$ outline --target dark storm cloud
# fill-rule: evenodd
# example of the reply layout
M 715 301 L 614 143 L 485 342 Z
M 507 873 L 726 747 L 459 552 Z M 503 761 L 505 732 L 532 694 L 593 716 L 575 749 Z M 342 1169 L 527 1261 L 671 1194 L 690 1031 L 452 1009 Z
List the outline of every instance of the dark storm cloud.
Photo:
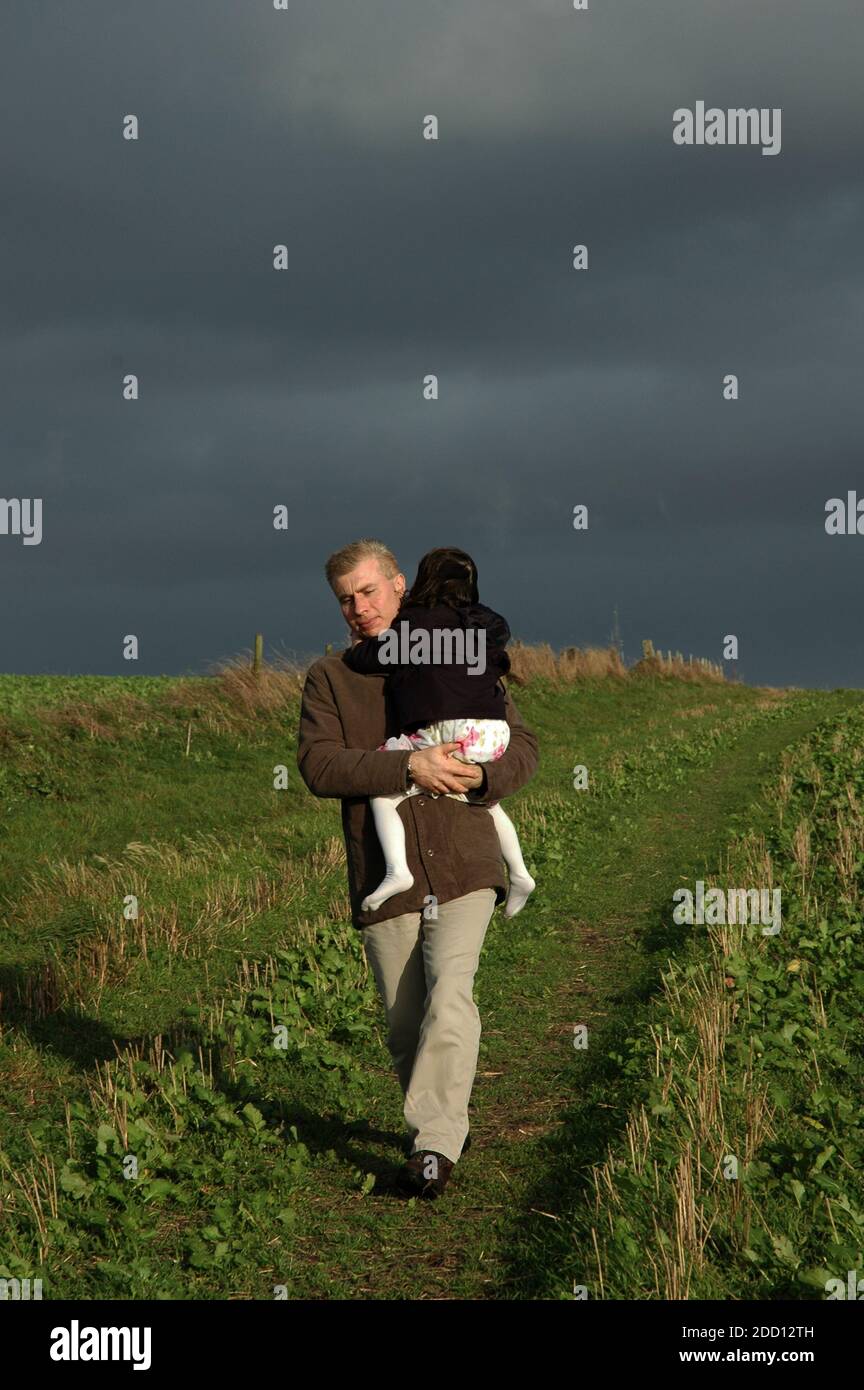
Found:
M 6 12 L 4 102 L 16 138 L 3 151 L 1 368 L 5 389 L 3 495 L 44 497 L 44 542 L 37 548 L 0 536 L 0 579 L 21 601 L 2 623 L 5 670 L 129 670 L 118 656 L 124 632 L 142 636 L 141 670 L 189 668 L 248 644 L 256 627 L 282 646 L 305 652 L 342 637 L 338 612 L 322 581 L 325 555 L 358 534 L 378 534 L 395 546 L 409 575 L 424 548 L 452 541 L 476 552 L 485 594 L 527 641 L 603 642 L 617 602 L 630 656 L 642 637 L 717 657 L 723 633 L 738 632 L 749 679 L 860 683 L 864 662 L 849 640 L 859 589 L 858 539 L 825 536 L 823 503 L 860 481 L 861 208 L 860 8 L 857 4 L 597 3 L 584 15 L 560 3 L 336 4 L 294 1 L 284 15 L 265 5 L 92 3 L 80 10 L 29 0 Z M 672 111 L 700 99 L 719 106 L 782 107 L 782 153 L 673 146 Z M 121 402 L 120 379 L 129 370 L 141 375 L 141 401 Z M 719 394 L 725 372 L 741 374 L 741 400 L 727 404 Z M 277 502 L 289 506 L 289 534 L 274 533 L 268 521 Z M 420 380 L 439 373 L 441 401 L 421 401 Z M 570 269 L 574 242 L 590 246 L 589 272 Z M 289 245 L 289 272 L 269 268 L 274 243 Z M 139 142 L 119 138 L 127 111 L 141 118 Z M 574 503 L 590 505 L 590 531 L 572 531 Z M 427 112 L 442 122 L 437 144 L 419 138 Z

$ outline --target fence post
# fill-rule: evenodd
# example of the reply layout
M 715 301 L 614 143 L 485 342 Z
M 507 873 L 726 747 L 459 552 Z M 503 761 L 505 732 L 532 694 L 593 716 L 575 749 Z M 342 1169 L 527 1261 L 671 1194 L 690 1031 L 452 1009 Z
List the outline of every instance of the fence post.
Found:
M 252 668 L 255 674 L 259 674 L 261 669 L 263 654 L 263 635 L 256 632 L 254 642 L 254 652 Z

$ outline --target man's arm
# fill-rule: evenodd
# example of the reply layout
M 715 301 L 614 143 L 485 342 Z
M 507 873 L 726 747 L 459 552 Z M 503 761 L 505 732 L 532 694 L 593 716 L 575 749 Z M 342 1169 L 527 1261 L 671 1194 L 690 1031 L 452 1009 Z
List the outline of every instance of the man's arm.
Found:
M 520 790 L 535 774 L 539 760 L 539 747 L 537 738 L 524 724 L 508 692 L 506 698 L 506 715 L 511 731 L 508 748 L 500 759 L 478 765 L 484 773 L 484 781 L 481 786 L 466 793 L 469 802 L 477 804 L 496 802 Z
M 380 642 L 378 636 L 370 638 L 355 640 L 345 654 L 345 662 L 353 670 L 361 674 L 388 673 L 394 669 L 392 663 L 382 662 L 381 657 L 386 645 Z
M 341 797 L 388 795 L 405 791 L 405 777 L 410 752 L 347 749 L 333 690 L 325 672 L 313 668 L 308 672 L 303 690 L 298 737 L 297 764 L 305 784 L 316 797 Z

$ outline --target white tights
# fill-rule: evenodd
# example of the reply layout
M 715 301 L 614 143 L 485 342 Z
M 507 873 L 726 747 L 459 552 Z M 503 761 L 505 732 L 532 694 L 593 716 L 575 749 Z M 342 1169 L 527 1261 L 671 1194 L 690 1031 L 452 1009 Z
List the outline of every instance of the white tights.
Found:
M 376 911 L 391 897 L 410 888 L 415 880 L 407 865 L 404 827 L 398 812 L 398 807 L 407 795 L 417 794 L 412 792 L 370 798 L 375 826 L 385 858 L 386 874 L 379 887 L 362 901 L 362 911 Z M 513 822 L 498 802 L 487 808 L 495 824 L 503 857 L 509 872 L 509 890 L 505 905 L 505 917 L 511 917 L 521 910 L 536 885 L 525 865 L 517 833 Z M 464 793 L 457 798 L 464 800 Z

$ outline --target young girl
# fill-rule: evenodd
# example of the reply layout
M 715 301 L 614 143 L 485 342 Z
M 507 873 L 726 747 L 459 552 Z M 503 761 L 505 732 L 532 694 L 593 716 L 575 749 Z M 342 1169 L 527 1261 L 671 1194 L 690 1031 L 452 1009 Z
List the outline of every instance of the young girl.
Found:
M 509 744 L 510 732 L 505 715 L 505 695 L 498 678 L 510 670 L 510 660 L 504 648 L 511 634 L 505 619 L 479 602 L 476 565 L 467 553 L 453 547 L 429 551 L 420 561 L 414 586 L 404 598 L 392 630 L 404 636 L 397 654 L 410 655 L 414 633 L 446 630 L 463 638 L 465 651 L 472 651 L 468 631 L 473 630 L 473 653 L 485 651 L 485 671 L 480 662 L 455 661 L 438 664 L 392 663 L 387 644 L 374 637 L 356 642 L 344 658 L 355 672 L 390 674 L 389 691 L 402 734 L 381 745 L 381 749 L 415 750 L 436 744 L 458 742 L 461 751 L 452 755 L 467 763 L 482 763 L 500 758 Z M 406 860 L 404 827 L 396 809 L 404 798 L 421 790 L 415 785 L 405 793 L 371 798 L 374 822 L 384 854 L 387 873 L 378 888 L 362 901 L 362 911 L 376 911 L 391 897 L 410 888 L 414 881 Z M 494 821 L 509 874 L 509 889 L 504 916 L 513 917 L 523 906 L 536 885 L 525 865 L 515 827 L 498 802 L 487 808 Z M 465 793 L 446 793 L 466 802 Z

